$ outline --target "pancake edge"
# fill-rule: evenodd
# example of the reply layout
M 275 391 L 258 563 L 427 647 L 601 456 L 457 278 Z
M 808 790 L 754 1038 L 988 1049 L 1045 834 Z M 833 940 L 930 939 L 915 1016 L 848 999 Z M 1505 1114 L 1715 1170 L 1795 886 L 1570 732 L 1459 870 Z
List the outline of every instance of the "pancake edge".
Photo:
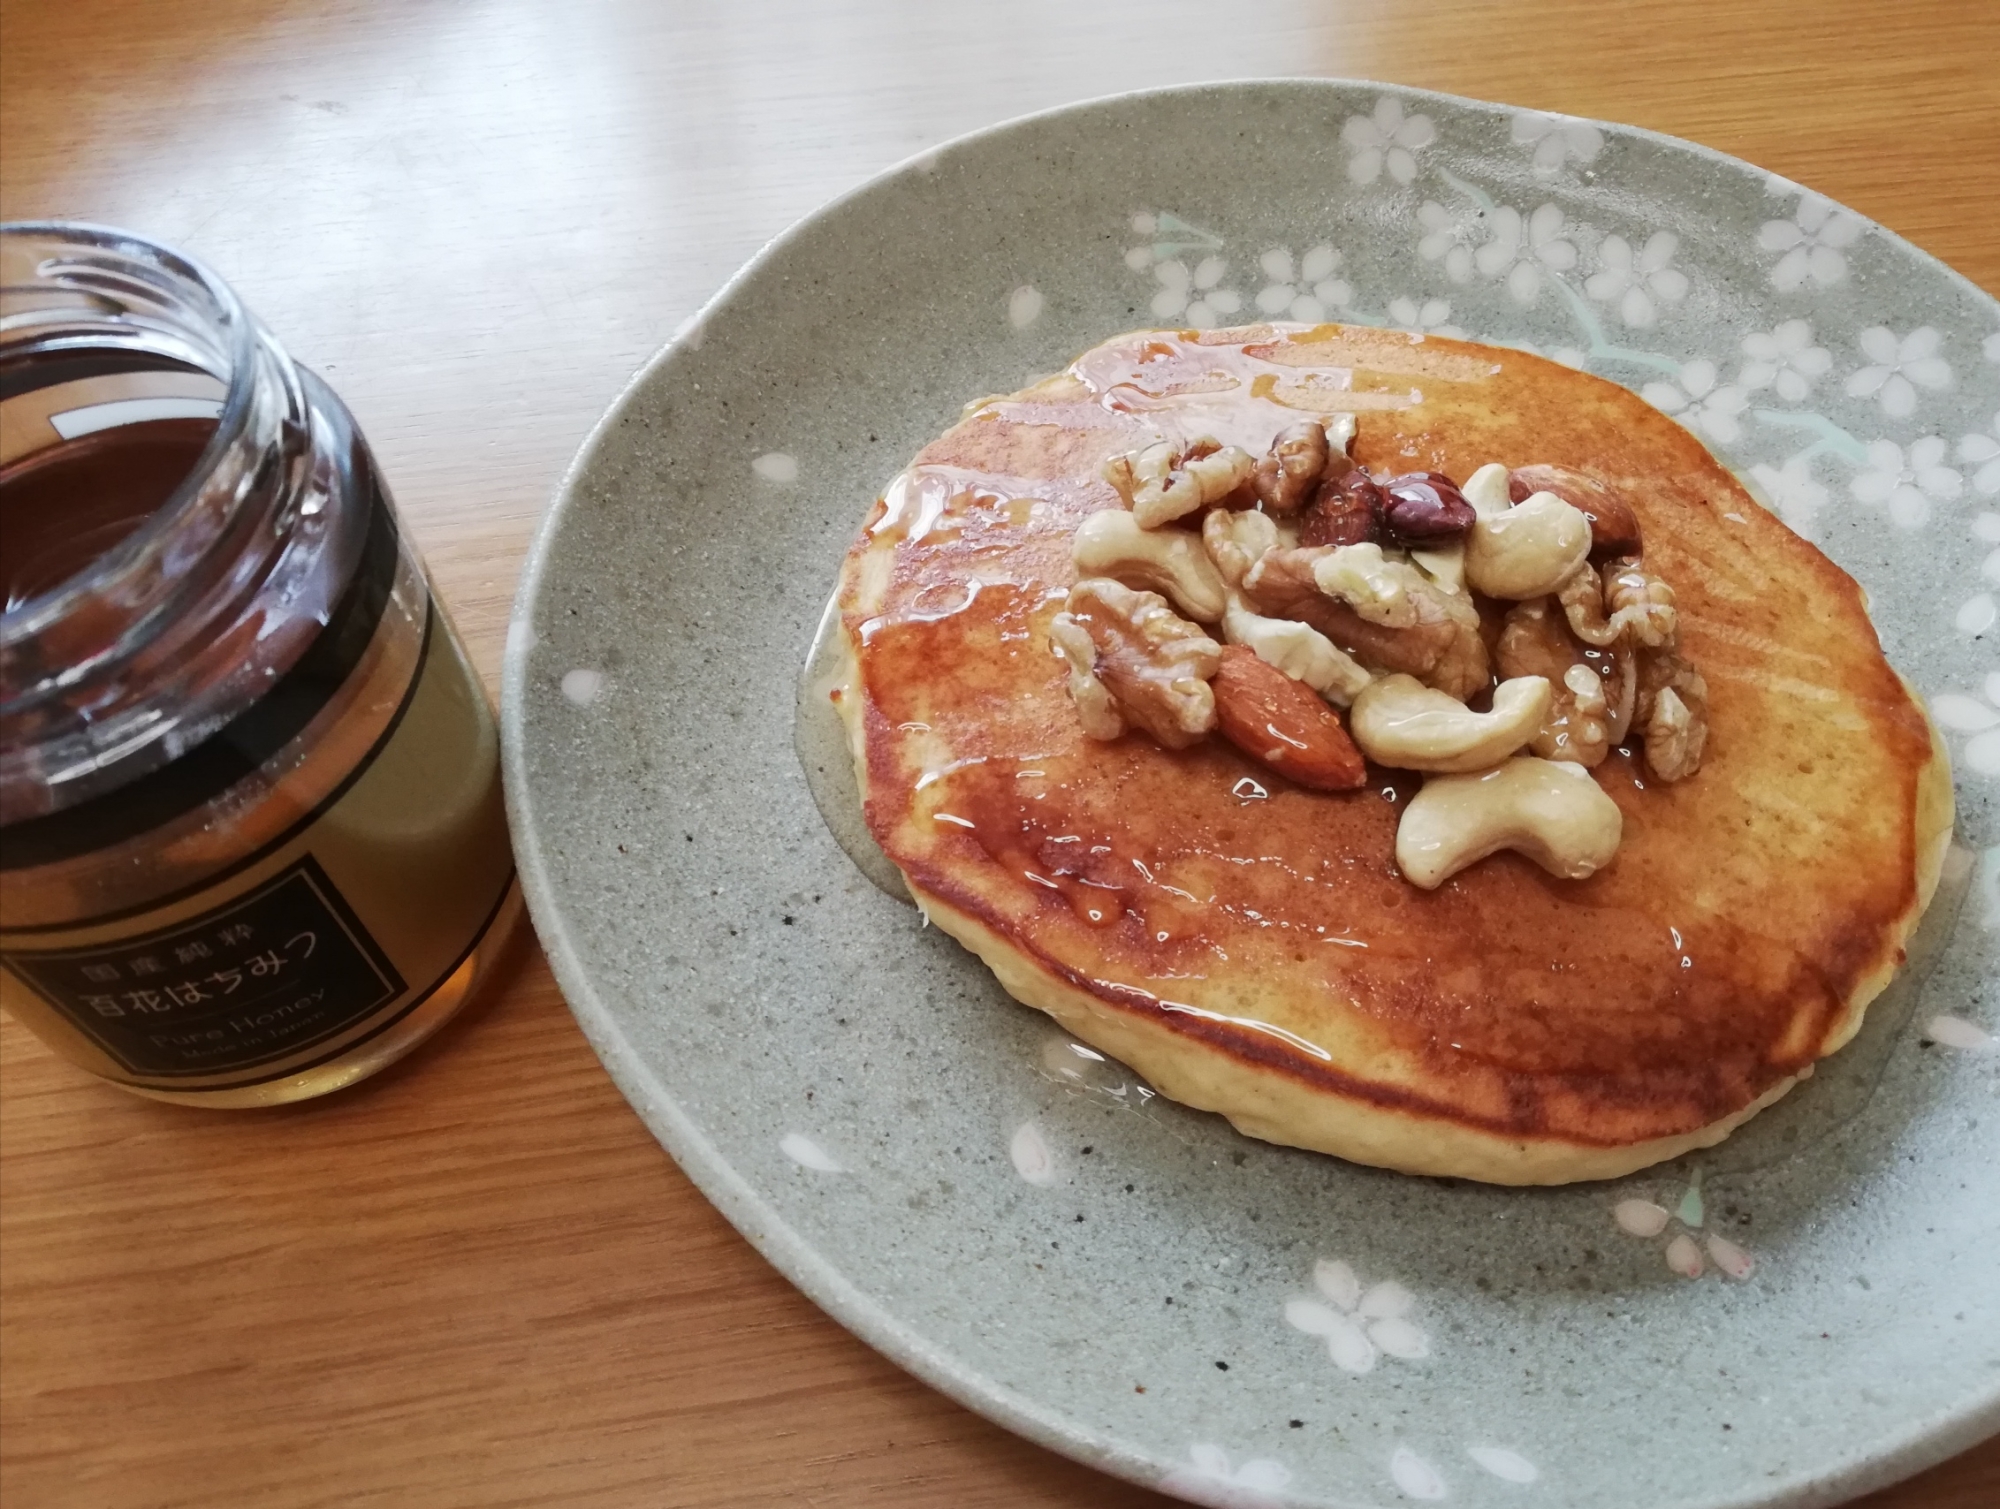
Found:
M 904 877 L 925 917 L 978 957 L 1013 998 L 1048 1015 L 1074 1036 L 1128 1065 L 1173 1101 L 1222 1115 L 1245 1136 L 1410 1174 L 1465 1178 L 1498 1185 L 1541 1186 L 1613 1179 L 1718 1143 L 1789 1091 L 1806 1075 L 1787 1076 L 1737 1112 L 1683 1134 L 1623 1145 L 1593 1146 L 1558 1138 L 1512 1138 L 1450 1120 L 1351 1099 L 1241 1060 L 1218 1048 L 1193 1045 L 1169 1027 L 1117 1007 L 1051 973 L 985 923 L 911 882 Z M 1930 723 L 1934 755 L 1918 781 L 1917 810 L 1919 860 L 1916 902 L 1885 944 L 1884 956 L 1862 980 L 1821 1057 L 1839 1051 L 1861 1027 L 1868 1006 L 1895 977 L 1907 944 L 1935 893 L 1952 829 L 1953 802 L 1948 757 L 1935 723 Z
M 1907 960 L 1907 948 L 1936 894 L 1955 826 L 1955 799 L 1949 752 L 1940 729 L 1921 694 L 1898 671 L 1898 676 L 1925 720 L 1933 753 L 1917 780 L 1915 799 L 1916 897 L 1913 905 L 1889 936 L 1883 957 L 1861 978 L 1850 997 L 1843 1020 L 1829 1031 L 1821 1059 L 1838 1051 L 1853 1039 L 1863 1024 L 1868 1006 L 1890 985 Z
M 1553 1185 L 1615 1177 L 1718 1143 L 1749 1118 L 1787 1093 L 1800 1077 L 1785 1078 L 1744 1109 L 1686 1134 L 1620 1146 L 1594 1147 L 1551 1138 L 1509 1138 L 1459 1122 L 1358 1101 L 1240 1060 L 1219 1048 L 1191 1044 L 1171 1028 L 1117 1008 L 1043 970 L 981 921 L 912 885 L 919 906 L 933 923 L 979 957 L 1013 998 L 1054 1018 L 1066 1031 L 1132 1068 L 1170 1099 L 1194 1109 L 1219 1113 L 1246 1136 L 1408 1174 L 1463 1178 L 1500 1185 Z

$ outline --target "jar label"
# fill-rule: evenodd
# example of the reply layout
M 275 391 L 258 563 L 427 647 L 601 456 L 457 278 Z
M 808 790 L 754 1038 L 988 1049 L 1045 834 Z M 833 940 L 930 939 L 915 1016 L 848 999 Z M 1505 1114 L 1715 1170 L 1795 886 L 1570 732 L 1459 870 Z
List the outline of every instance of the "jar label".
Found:
M 430 1006 L 463 1000 L 475 953 L 515 892 L 494 725 L 475 676 L 447 623 L 426 604 L 414 673 L 372 746 L 296 821 L 254 852 L 136 905 L 0 929 L 0 1003 L 70 1061 L 116 1082 L 185 1096 L 246 1088 L 339 1069 Z M 208 836 L 199 811 L 155 842 Z
M 3 961 L 126 1071 L 151 1078 L 210 1075 L 219 1068 L 242 1069 L 277 1061 L 340 1034 L 403 993 L 407 984 L 309 853 L 250 892 L 164 929 L 89 947 L 43 951 L 9 950 Z

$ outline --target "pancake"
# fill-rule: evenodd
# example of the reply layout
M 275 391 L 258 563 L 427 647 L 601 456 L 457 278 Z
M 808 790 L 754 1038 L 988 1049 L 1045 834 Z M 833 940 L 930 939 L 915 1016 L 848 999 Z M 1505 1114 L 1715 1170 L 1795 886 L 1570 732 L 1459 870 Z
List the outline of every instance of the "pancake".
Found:
M 869 829 L 930 919 L 982 958 L 1007 990 L 1188 1105 L 1221 1113 L 1248 1135 L 1406 1172 L 1532 1185 L 1612 1177 L 1719 1141 L 1853 1037 L 1868 1003 L 1890 980 L 1936 883 L 1952 820 L 1947 758 L 1921 705 L 1883 656 L 1858 584 L 1754 501 L 1688 431 L 1618 385 L 1515 351 L 1364 328 L 1272 326 L 1120 336 L 1023 393 L 975 405 L 889 488 L 845 559 L 838 602 L 850 662 L 835 696 L 849 731 Z M 1209 436 L 1261 456 L 1287 425 L 1353 414 L 1352 458 L 1377 474 L 1549 465 L 1593 473 L 1629 504 L 1643 529 L 1645 560 L 1678 594 L 1680 649 L 1707 678 L 1709 737 L 1698 772 L 1663 784 L 1628 742 L 1588 773 L 1623 817 L 1616 857 L 1586 879 L 1563 879 L 1506 850 L 1424 890 L 1395 863 L 1398 820 L 1422 778 L 1370 765 L 1363 790 L 1306 790 L 1217 737 L 1174 751 L 1135 731 L 1107 741 L 1086 736 L 1049 628 L 1078 577 L 1069 551 L 1083 519 L 1123 504 L 1103 465 L 1152 442 Z

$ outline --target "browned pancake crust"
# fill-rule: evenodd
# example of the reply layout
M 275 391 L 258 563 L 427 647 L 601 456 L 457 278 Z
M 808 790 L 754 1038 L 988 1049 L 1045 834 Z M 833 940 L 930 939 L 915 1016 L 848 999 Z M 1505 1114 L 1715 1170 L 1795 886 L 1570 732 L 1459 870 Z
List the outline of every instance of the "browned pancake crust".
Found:
M 1690 433 L 1620 387 L 1531 356 L 1446 340 L 1332 325 L 1272 341 L 1273 330 L 1122 338 L 1013 402 L 988 403 L 921 453 L 914 466 L 932 489 L 877 508 L 843 575 L 843 616 L 857 662 L 869 826 L 917 891 L 976 921 L 1051 979 L 1233 1061 L 1332 1095 L 1509 1139 L 1614 1148 L 1688 1134 L 1741 1112 L 1843 1042 L 1896 963 L 1935 873 L 1941 786 L 1926 715 L 1882 656 L 1856 582 L 1753 501 Z M 1677 590 L 1683 649 L 1709 680 L 1712 732 L 1699 776 L 1665 787 L 1616 754 L 1595 775 L 1625 815 L 1616 861 L 1587 882 L 1562 881 L 1505 852 L 1424 893 L 1402 880 L 1392 859 L 1397 818 L 1416 781 L 1379 771 L 1373 790 L 1341 797 L 1298 790 L 1218 741 L 1170 754 L 1137 734 L 1102 744 L 1083 736 L 1045 630 L 1073 579 L 1068 540 L 1080 518 L 1119 501 L 1097 474 L 1102 461 L 1164 430 L 1262 446 L 1301 410 L 1359 409 L 1354 456 L 1370 468 L 1468 474 L 1481 463 L 1553 463 L 1603 475 L 1632 502 L 1645 530 L 1647 563 Z M 1218 370 L 1240 386 L 1190 399 Z

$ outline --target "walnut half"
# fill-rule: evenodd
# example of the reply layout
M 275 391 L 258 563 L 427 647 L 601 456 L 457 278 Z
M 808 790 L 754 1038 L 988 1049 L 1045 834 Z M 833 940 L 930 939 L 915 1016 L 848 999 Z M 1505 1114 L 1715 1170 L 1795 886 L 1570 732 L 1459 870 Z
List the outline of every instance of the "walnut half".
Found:
M 1594 767 L 1603 761 L 1613 744 L 1624 735 L 1631 719 L 1634 690 L 1631 657 L 1611 648 L 1595 654 L 1594 659 L 1572 639 L 1547 597 L 1520 603 L 1509 610 L 1494 652 L 1502 677 L 1543 676 L 1551 683 L 1553 694 L 1547 717 L 1533 743 L 1534 752 L 1543 758 Z
M 1202 740 L 1216 726 L 1217 714 L 1210 680 L 1219 668 L 1221 647 L 1198 627 L 1177 616 L 1159 594 L 1131 589 L 1109 578 L 1091 578 L 1078 582 L 1069 593 L 1065 610 L 1051 622 L 1051 638 L 1071 669 L 1070 689 L 1089 736 L 1102 739 L 1117 737 L 1126 723 L 1139 727 L 1167 749 L 1182 749 Z
M 1405 673 L 1462 701 L 1490 684 L 1490 667 L 1476 609 L 1465 595 L 1443 592 L 1408 565 L 1384 558 L 1376 547 L 1317 547 L 1268 549 L 1242 580 L 1242 597 L 1255 612 L 1266 616 L 1291 618 L 1306 623 L 1372 671 Z M 1351 587 L 1360 602 L 1325 591 L 1327 586 Z M 1348 582 L 1349 567 L 1357 580 Z
M 1708 689 L 1703 676 L 1672 647 L 1642 649 L 1639 653 L 1636 721 L 1643 731 L 1646 765 L 1658 779 L 1670 783 L 1692 776 L 1700 767 L 1708 731 Z
M 1600 569 L 1588 563 L 1579 565 L 1556 589 L 1555 594 L 1561 604 L 1572 633 L 1583 642 L 1599 647 L 1672 647 L 1679 627 L 1674 592 L 1663 579 L 1645 569 L 1639 557 L 1627 556 L 1607 561 Z
M 1177 452 L 1169 442 L 1159 441 L 1136 452 L 1115 456 L 1104 464 L 1103 475 L 1125 501 L 1142 527 L 1153 530 L 1206 506 L 1219 503 L 1250 481 L 1257 462 L 1248 452 L 1237 446 L 1222 446 L 1211 437 L 1199 437 Z
M 1678 617 L 1673 590 L 1658 576 L 1646 571 L 1639 557 L 1622 557 L 1607 562 L 1602 568 L 1603 606 L 1609 614 L 1613 635 L 1624 635 L 1626 644 L 1651 648 L 1672 648 L 1677 637 Z
M 1256 494 L 1268 512 L 1289 513 L 1302 507 L 1312 499 L 1327 469 L 1332 451 L 1325 427 L 1317 421 L 1306 421 L 1280 431 L 1266 455 L 1256 463 L 1253 479 Z

